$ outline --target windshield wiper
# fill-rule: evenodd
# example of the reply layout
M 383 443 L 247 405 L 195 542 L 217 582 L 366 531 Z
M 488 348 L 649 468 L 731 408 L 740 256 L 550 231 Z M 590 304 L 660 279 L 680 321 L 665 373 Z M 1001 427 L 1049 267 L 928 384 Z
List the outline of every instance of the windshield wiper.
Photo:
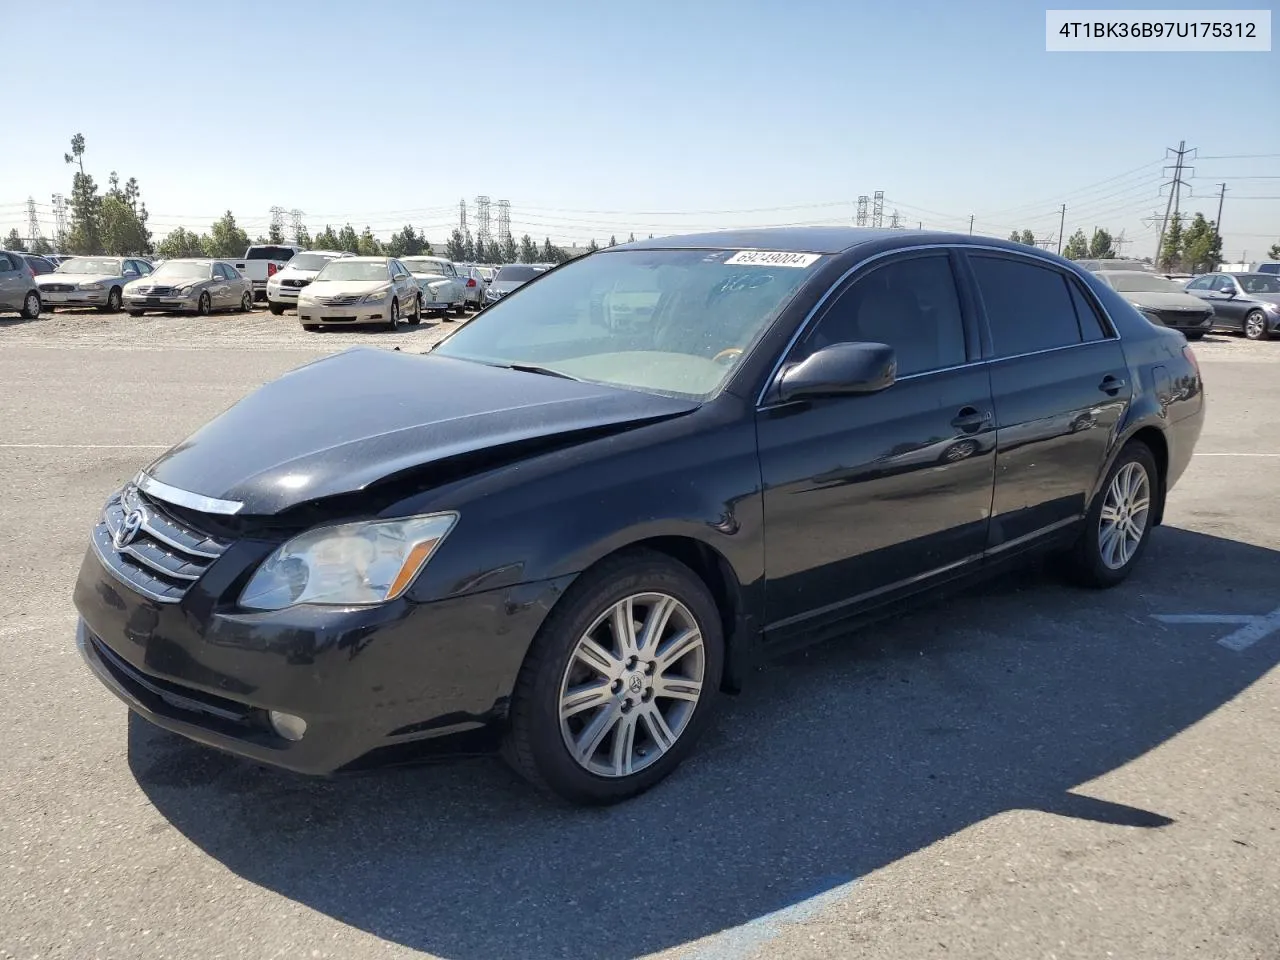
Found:
M 577 381 L 579 378 L 574 377 L 565 373 L 542 366 L 525 364 L 506 364 L 501 366 L 508 369 L 572 380 Z

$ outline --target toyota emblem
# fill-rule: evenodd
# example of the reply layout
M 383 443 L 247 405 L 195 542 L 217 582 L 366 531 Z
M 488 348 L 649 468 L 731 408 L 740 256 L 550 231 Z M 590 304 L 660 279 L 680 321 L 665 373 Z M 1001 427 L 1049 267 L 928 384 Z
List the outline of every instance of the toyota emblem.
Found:
M 131 543 L 141 528 L 145 518 L 141 509 L 135 509 L 126 516 L 121 525 L 114 533 L 112 539 L 114 547 L 119 550 Z

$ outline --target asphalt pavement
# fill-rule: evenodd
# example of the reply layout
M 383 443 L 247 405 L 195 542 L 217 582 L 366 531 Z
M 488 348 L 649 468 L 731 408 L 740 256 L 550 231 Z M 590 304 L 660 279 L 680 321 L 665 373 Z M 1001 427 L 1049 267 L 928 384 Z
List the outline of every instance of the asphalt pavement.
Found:
M 0 319 L 0 469 L 10 493 L 0 501 L 0 726 L 0 958 L 396 958 L 617 960 L 648 955 L 695 960 L 846 958 L 1280 958 L 1280 419 L 1280 345 L 1215 336 L 1197 345 L 1211 405 L 1205 434 L 1135 577 L 1112 592 L 1080 592 L 1037 568 L 762 669 L 740 696 L 728 698 L 701 749 L 672 779 L 638 800 L 607 810 L 570 809 L 539 798 L 495 759 L 483 758 L 323 782 L 265 770 L 193 745 L 137 720 L 87 672 L 74 648 L 71 587 L 102 500 L 137 469 L 258 384 L 317 356 L 352 346 L 421 348 L 452 324 L 384 332 L 303 333 L 293 317 L 130 318 L 65 315 L 29 323 Z

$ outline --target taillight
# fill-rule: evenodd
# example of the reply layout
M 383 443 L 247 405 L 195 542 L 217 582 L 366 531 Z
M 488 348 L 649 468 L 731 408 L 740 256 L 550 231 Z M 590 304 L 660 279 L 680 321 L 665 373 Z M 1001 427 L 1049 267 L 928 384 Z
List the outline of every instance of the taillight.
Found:
M 474 278 L 468 278 L 466 286 L 469 288 L 475 288 L 477 284 Z
M 275 274 L 278 269 L 274 262 L 268 262 L 267 273 L 267 277 L 269 278 Z
M 1192 366 L 1198 381 L 1200 378 L 1200 369 L 1198 363 L 1198 359 L 1190 344 L 1185 344 L 1182 351 L 1184 356 Z

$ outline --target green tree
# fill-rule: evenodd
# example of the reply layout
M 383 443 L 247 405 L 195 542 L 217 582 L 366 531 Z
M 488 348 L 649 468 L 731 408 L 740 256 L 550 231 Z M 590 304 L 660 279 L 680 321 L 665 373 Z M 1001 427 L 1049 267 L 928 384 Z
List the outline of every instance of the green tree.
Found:
M 1270 247 L 1268 251 L 1268 259 L 1275 260 L 1280 260 L 1280 241 Z
M 499 261 L 504 264 L 509 264 L 519 262 L 520 253 L 515 239 L 512 234 L 507 233 L 502 239 L 499 251 Z
M 1082 229 L 1077 229 L 1073 235 L 1068 239 L 1063 251 L 1065 257 L 1072 260 L 1078 260 L 1086 258 L 1089 252 L 1089 245 L 1085 234 Z
M 539 251 L 537 245 L 532 239 L 530 235 L 526 233 L 520 240 L 519 259 L 521 263 L 530 264 L 539 262 Z
M 294 238 L 294 243 L 304 249 L 310 249 L 312 245 L 312 240 L 305 226 L 300 226 Z
M 67 250 L 76 254 L 93 254 L 101 252 L 102 246 L 100 228 L 101 198 L 96 184 L 91 175 L 78 172 L 73 175 L 73 183 L 70 201 L 70 222 L 67 238 Z
M 1183 265 L 1188 272 L 1201 273 L 1213 271 L 1222 259 L 1221 241 L 1216 229 L 1216 224 L 1207 220 L 1202 213 L 1197 212 L 1183 236 Z
M 315 236 L 311 249 L 325 250 L 335 252 L 339 250 L 339 241 L 338 237 L 333 230 L 330 225 L 326 224 L 323 231 Z
M 635 236 L 633 232 L 629 233 L 627 243 L 631 243 L 635 242 Z
M 351 225 L 347 222 L 339 231 L 337 237 L 338 244 L 336 249 L 354 254 L 358 253 L 359 249 L 359 235 L 356 233 Z
M 375 256 L 384 255 L 383 247 L 380 241 L 373 235 L 369 226 L 366 226 L 360 235 L 357 242 L 357 253 L 362 256 Z
M 84 174 L 83 157 L 86 141 L 82 134 L 78 133 L 71 138 L 71 153 L 64 153 L 64 160 L 66 164 L 78 164 L 80 173 Z
M 421 237 L 411 225 L 406 225 L 399 231 L 392 234 L 386 246 L 387 253 L 391 256 L 396 257 L 416 256 L 422 253 L 425 238 Z
M 109 188 L 102 200 L 99 212 L 101 244 L 104 252 L 116 256 L 146 254 L 152 251 L 151 235 L 146 226 L 147 212 L 140 200 L 140 193 L 136 179 L 131 178 L 122 189 L 117 173 L 113 170 L 109 177 Z
M 1036 244 L 1034 233 L 1028 229 L 1024 229 L 1019 238 L 1019 242 L 1025 245 L 1031 246 L 1035 246 Z
M 4 249 L 17 252 L 25 252 L 27 248 L 24 242 L 20 236 L 17 229 L 11 229 L 4 242 Z
M 463 232 L 459 228 L 455 228 L 450 235 L 445 247 L 447 259 L 457 262 L 463 262 L 466 242 Z
M 1016 229 L 1014 229 L 1008 238 L 1009 242 L 1016 243 L 1021 242 L 1021 237 L 1020 232 Z
M 243 256 L 250 243 L 247 233 L 239 227 L 231 211 L 227 209 L 226 214 L 212 225 L 210 234 L 203 240 L 206 255 L 213 257 L 232 258 Z
M 158 245 L 157 252 L 162 258 L 169 259 L 202 256 L 206 254 L 202 238 L 194 232 L 179 226 L 168 234 Z
M 1184 233 L 1180 214 L 1175 214 L 1169 222 L 1157 264 L 1161 269 L 1171 272 L 1180 269 L 1184 253 Z
M 607 246 L 612 247 L 617 245 L 616 236 L 611 235 L 608 242 Z
M 589 242 L 586 248 L 586 253 L 593 253 L 599 250 L 600 248 L 596 240 L 593 237 Z
M 39 255 L 49 254 L 54 252 L 52 246 L 48 240 L 42 236 L 37 236 L 31 246 L 31 253 Z
M 270 244 L 282 244 L 286 241 L 282 225 L 273 220 L 270 225 L 267 239 Z
M 1108 231 L 1102 228 L 1096 228 L 1090 240 L 1088 253 L 1091 259 L 1108 259 L 1116 257 L 1112 236 Z

